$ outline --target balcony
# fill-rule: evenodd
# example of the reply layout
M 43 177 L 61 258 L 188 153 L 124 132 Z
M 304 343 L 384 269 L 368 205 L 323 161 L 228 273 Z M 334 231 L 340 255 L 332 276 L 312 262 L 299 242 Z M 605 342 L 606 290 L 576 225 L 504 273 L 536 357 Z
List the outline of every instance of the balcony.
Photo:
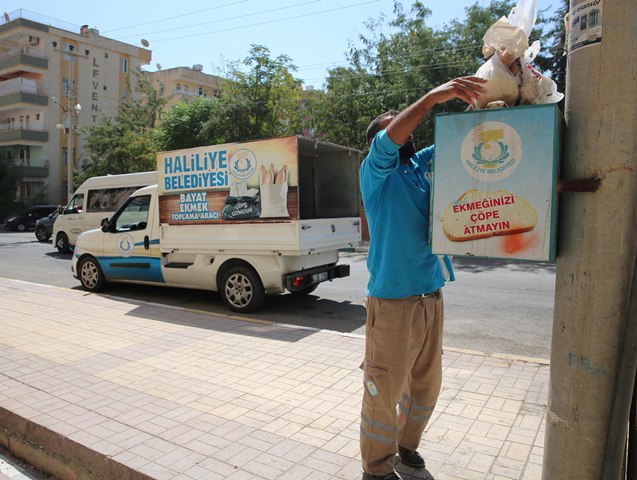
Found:
M 17 71 L 41 74 L 48 68 L 48 59 L 40 49 L 31 49 L 28 47 L 16 48 L 18 47 L 7 50 L 0 56 L 0 76 L 9 74 Z
M 47 106 L 49 98 L 46 90 L 40 82 L 30 79 L 19 77 L 0 82 L 0 107 L 19 104 L 27 104 L 41 106 Z
M 26 177 L 44 178 L 48 177 L 49 173 L 49 166 L 24 166 L 20 165 L 15 167 L 16 174 L 18 178 L 22 179 Z
M 11 142 L 29 141 L 44 142 L 48 142 L 49 138 L 49 131 L 35 130 L 20 128 L 9 129 L 6 125 L 0 125 L 0 143 Z

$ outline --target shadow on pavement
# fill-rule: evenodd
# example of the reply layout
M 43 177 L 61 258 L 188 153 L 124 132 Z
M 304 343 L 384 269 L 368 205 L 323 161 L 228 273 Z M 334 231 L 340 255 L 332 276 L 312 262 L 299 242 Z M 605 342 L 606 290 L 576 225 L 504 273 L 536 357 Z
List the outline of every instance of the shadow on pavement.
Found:
M 211 326 L 209 317 L 194 314 L 216 315 L 237 325 L 237 319 L 266 323 L 290 325 L 319 330 L 331 330 L 343 333 L 351 333 L 365 325 L 366 312 L 364 307 L 347 301 L 339 302 L 314 295 L 299 296 L 290 294 L 268 295 L 264 304 L 258 312 L 247 314 L 237 314 L 227 309 L 218 293 L 200 290 L 125 284 L 111 284 L 108 289 L 98 295 L 114 297 L 137 307 L 131 314 L 154 320 L 184 324 L 202 328 L 216 328 L 216 324 Z M 156 307 L 175 307 L 192 310 L 177 314 L 178 310 L 167 310 L 167 316 Z M 81 285 L 77 285 L 74 290 L 85 292 Z
M 543 262 L 523 260 L 495 259 L 471 257 L 456 257 L 453 257 L 453 264 L 456 269 L 473 273 L 479 273 L 494 270 L 501 268 L 506 268 L 509 270 L 516 270 L 524 272 L 540 271 L 547 272 L 556 272 L 556 264 L 553 262 Z

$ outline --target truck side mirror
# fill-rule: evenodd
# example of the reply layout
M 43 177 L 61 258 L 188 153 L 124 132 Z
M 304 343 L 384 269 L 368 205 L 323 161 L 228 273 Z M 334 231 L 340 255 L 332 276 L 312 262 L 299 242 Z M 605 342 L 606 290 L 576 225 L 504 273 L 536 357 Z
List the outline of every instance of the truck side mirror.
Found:
M 101 230 L 104 232 L 108 232 L 109 230 L 109 219 L 108 217 L 101 219 Z

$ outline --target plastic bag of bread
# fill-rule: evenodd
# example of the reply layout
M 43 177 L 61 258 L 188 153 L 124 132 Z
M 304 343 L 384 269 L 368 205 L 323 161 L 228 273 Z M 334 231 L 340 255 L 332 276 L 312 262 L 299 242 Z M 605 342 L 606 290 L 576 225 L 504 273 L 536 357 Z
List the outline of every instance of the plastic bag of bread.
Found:
M 536 10 L 536 0 L 519 0 L 517 6 L 513 8 L 507 17 L 502 17 L 491 26 L 483 36 L 484 45 L 482 51 L 484 57 L 488 58 L 496 51 L 506 51 L 515 59 L 519 58 L 529 46 L 528 39 L 531 33 L 537 17 Z
M 502 53 L 497 51 L 476 72 L 475 76 L 485 79 L 488 82 L 482 85 L 485 91 L 481 96 L 481 100 L 473 105 L 473 109 L 481 109 L 486 107 L 489 103 L 500 100 L 505 102 L 507 106 L 512 106 L 516 104 L 519 96 L 519 86 L 517 78 L 502 60 Z
M 532 63 L 539 52 L 540 48 L 540 41 L 535 41 L 525 52 L 520 58 L 521 72 L 520 96 L 519 101 L 520 105 L 557 103 L 563 99 L 564 95 L 558 92 L 556 83 L 551 78 L 547 77 L 533 67 Z

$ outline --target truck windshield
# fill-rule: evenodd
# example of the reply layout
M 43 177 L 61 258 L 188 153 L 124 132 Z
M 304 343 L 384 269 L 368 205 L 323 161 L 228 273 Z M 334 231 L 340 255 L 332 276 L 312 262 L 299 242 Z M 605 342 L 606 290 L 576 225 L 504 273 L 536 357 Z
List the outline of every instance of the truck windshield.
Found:
M 65 214 L 81 213 L 83 207 L 84 199 L 84 193 L 78 193 L 73 196 L 66 207 L 64 211 Z
M 149 208 L 151 197 L 151 195 L 135 197 L 130 199 L 116 220 L 115 228 L 118 232 L 134 230 L 142 230 L 146 228 L 148 219 Z

